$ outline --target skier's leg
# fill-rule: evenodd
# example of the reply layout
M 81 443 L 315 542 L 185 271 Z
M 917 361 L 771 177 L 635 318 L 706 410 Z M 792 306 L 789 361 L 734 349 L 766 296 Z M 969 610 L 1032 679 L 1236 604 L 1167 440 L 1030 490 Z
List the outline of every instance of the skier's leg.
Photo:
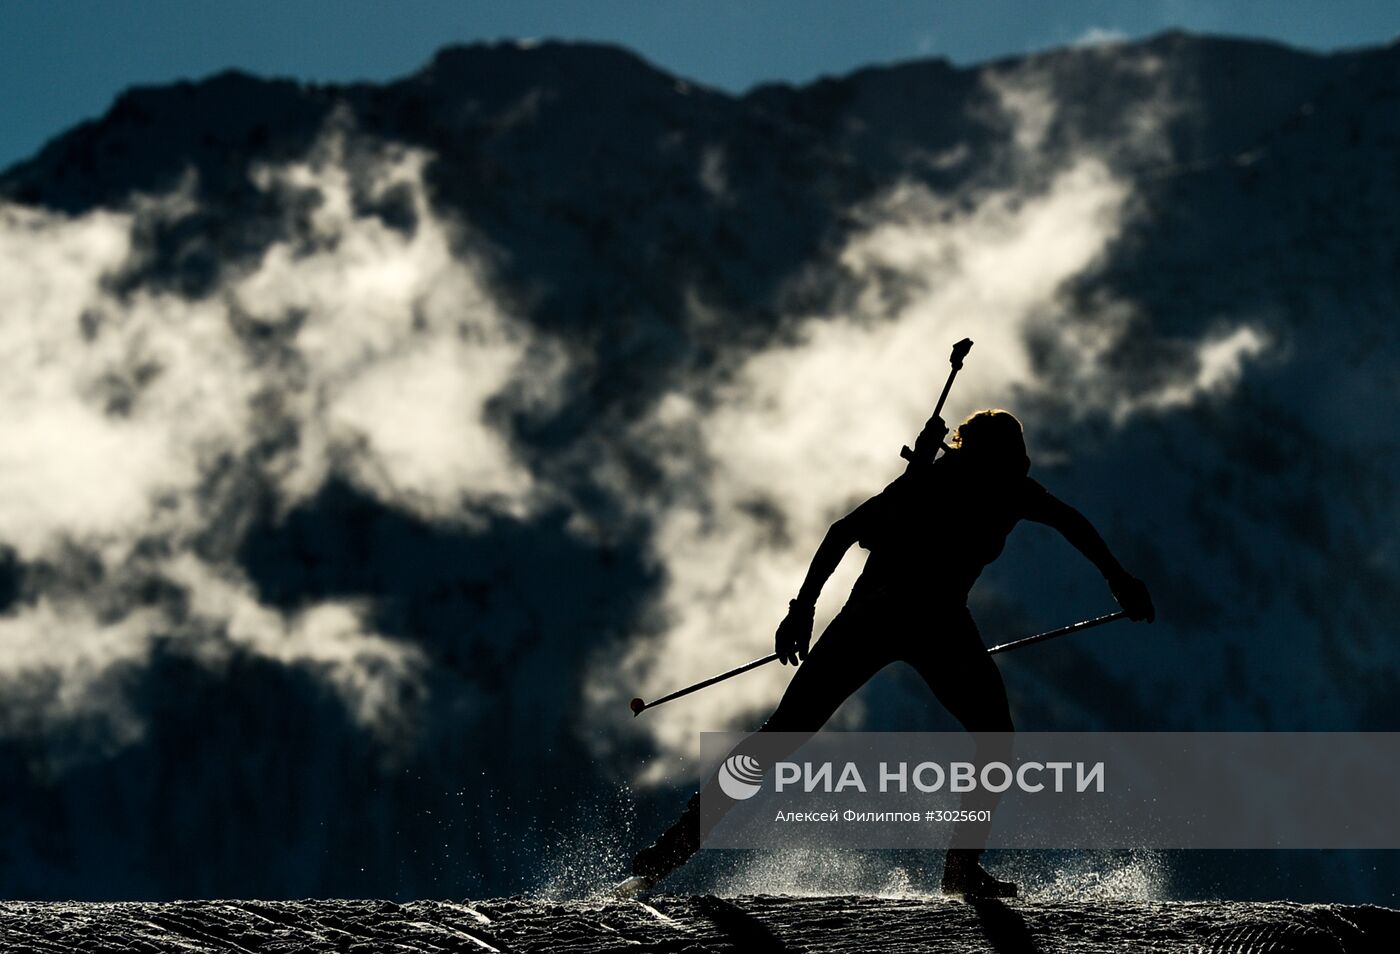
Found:
M 876 672 L 896 659 L 889 648 L 890 642 L 886 620 L 876 612 L 844 609 L 828 626 L 794 674 L 777 707 L 760 728 L 761 732 L 803 733 L 809 736 L 820 730 L 845 700 L 868 681 Z
M 975 737 L 977 765 L 998 761 L 1011 765 L 1013 754 L 1013 725 L 1004 683 L 993 658 L 986 654 L 970 615 L 964 608 L 954 622 L 955 631 L 938 640 L 926 643 L 907 660 L 924 679 L 941 704 Z M 1001 795 L 978 787 L 961 798 L 959 809 L 974 813 L 974 820 L 956 823 L 945 869 L 944 884 L 969 893 L 1014 893 L 1014 885 L 992 879 L 977 864 L 990 834 L 991 818 Z
M 762 752 L 765 758 L 782 758 L 820 729 L 842 703 L 895 657 L 888 650 L 889 642 L 880 631 L 884 621 L 874 614 L 846 609 L 833 620 L 797 669 L 776 709 L 756 733 L 737 743 L 730 754 L 740 754 L 750 747 Z M 734 804 L 720 790 L 716 776 L 710 776 L 701 792 L 693 795 L 681 816 L 650 846 L 637 853 L 633 862 L 633 874 L 656 882 L 684 863 L 699 849 L 700 833 L 699 817 L 701 797 L 722 813 Z M 760 742 L 758 733 L 779 733 L 793 733 L 775 748 L 770 737 Z

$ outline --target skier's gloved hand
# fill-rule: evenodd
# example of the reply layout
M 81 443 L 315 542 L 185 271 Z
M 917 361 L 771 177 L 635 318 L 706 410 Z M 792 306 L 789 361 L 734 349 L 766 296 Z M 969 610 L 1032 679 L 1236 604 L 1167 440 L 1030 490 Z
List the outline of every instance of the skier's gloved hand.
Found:
M 915 456 L 922 460 L 930 460 L 936 455 L 948 432 L 948 428 L 942 418 L 937 416 L 930 419 L 917 437 L 914 447 Z
M 782 664 L 797 664 L 799 660 L 806 660 L 811 639 L 814 617 L 814 606 L 793 599 L 789 604 L 789 612 L 778 627 L 775 638 L 775 650 Z
M 1155 609 L 1146 585 L 1140 580 L 1125 573 L 1108 581 L 1111 589 L 1116 600 L 1131 620 L 1152 622 L 1155 617 Z

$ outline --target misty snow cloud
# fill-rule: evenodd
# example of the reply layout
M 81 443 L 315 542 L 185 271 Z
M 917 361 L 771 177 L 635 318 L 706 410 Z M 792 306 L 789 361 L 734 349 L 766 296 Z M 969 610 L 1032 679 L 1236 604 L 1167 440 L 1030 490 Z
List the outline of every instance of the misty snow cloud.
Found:
M 476 268 L 455 258 L 451 226 L 431 213 L 421 186 L 425 154 L 408 150 L 376 167 L 370 196 L 408 186 L 417 227 L 407 236 L 375 217 L 355 213 L 343 134 L 331 134 L 307 163 L 255 170 L 255 181 L 270 187 L 313 190 L 323 198 L 311 216 L 309 248 L 282 242 L 269 249 L 258 268 L 229 289 L 231 300 L 260 325 L 287 331 L 294 359 L 307 373 L 305 385 L 293 390 L 305 448 L 291 464 L 284 487 L 295 496 L 318 488 L 336 460 L 346 461 L 352 480 L 387 503 L 441 519 L 461 519 L 468 498 L 488 498 L 522 512 L 536 488 L 497 430 L 486 419 L 485 404 L 521 374 L 552 374 L 555 366 L 526 365 L 527 336 L 504 315 L 486 293 Z
M 349 123 L 337 117 L 303 161 L 252 170 L 259 189 L 309 199 L 307 220 L 200 300 L 146 287 L 119 293 L 110 279 L 141 256 L 135 237 L 152 218 L 177 219 L 195 208 L 190 180 L 166 196 L 143 196 L 122 211 L 96 211 L 75 218 L 11 205 L 0 205 L 0 541 L 35 568 L 23 598 L 0 622 L 0 683 L 9 702 L 0 731 L 21 732 L 45 721 L 96 717 L 112 746 L 140 738 L 140 718 L 123 700 L 120 670 L 142 664 L 156 638 L 181 640 L 185 652 L 211 666 L 234 650 L 312 672 L 343 700 L 351 719 L 389 742 L 398 737 L 421 690 L 421 651 L 374 631 L 366 604 L 331 600 L 289 610 L 263 605 L 237 563 L 235 548 L 253 502 L 261 498 L 283 515 L 336 478 L 397 509 L 435 521 L 467 524 L 493 513 L 527 514 L 542 493 L 489 416 L 488 405 L 522 376 L 531 379 L 531 398 L 548 402 L 559 360 L 506 313 L 488 291 L 482 266 L 453 249 L 464 225 L 438 216 L 426 201 L 421 152 L 358 142 Z M 408 228 L 364 209 L 390 192 L 412 215 Z M 153 590 L 184 594 L 153 603 L 134 594 Z

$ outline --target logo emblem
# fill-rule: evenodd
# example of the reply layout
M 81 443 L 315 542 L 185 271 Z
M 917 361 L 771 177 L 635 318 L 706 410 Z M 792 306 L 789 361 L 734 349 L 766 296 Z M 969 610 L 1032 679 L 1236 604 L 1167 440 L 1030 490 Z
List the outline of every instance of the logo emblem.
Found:
M 763 771 L 761 764 L 750 755 L 732 755 L 718 769 L 718 779 L 721 790 L 729 797 L 736 800 L 744 800 L 756 795 L 761 786 Z

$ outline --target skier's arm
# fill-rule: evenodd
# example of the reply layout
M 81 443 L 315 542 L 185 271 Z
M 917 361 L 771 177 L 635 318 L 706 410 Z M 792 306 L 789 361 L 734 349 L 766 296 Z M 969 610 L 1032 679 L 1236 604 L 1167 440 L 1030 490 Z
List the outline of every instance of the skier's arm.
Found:
M 824 585 L 839 564 L 848 549 L 859 540 L 863 511 L 867 511 L 873 502 L 873 498 L 850 513 L 834 522 L 828 530 L 813 558 L 795 602 L 808 607 L 814 607 Z
M 1049 526 L 1057 530 L 1101 572 L 1117 600 L 1131 619 L 1152 621 L 1155 616 L 1155 609 L 1145 585 L 1124 569 L 1090 521 L 1075 508 L 1042 490 L 1029 495 L 1026 518 Z
M 814 556 L 797 597 L 790 602 L 788 613 L 778 628 L 775 638 L 775 651 L 783 664 L 795 664 L 800 660 L 805 660 L 811 639 L 816 601 L 824 585 L 839 564 L 847 550 L 860 539 L 863 530 L 872 518 L 879 498 L 872 498 L 832 524 Z

